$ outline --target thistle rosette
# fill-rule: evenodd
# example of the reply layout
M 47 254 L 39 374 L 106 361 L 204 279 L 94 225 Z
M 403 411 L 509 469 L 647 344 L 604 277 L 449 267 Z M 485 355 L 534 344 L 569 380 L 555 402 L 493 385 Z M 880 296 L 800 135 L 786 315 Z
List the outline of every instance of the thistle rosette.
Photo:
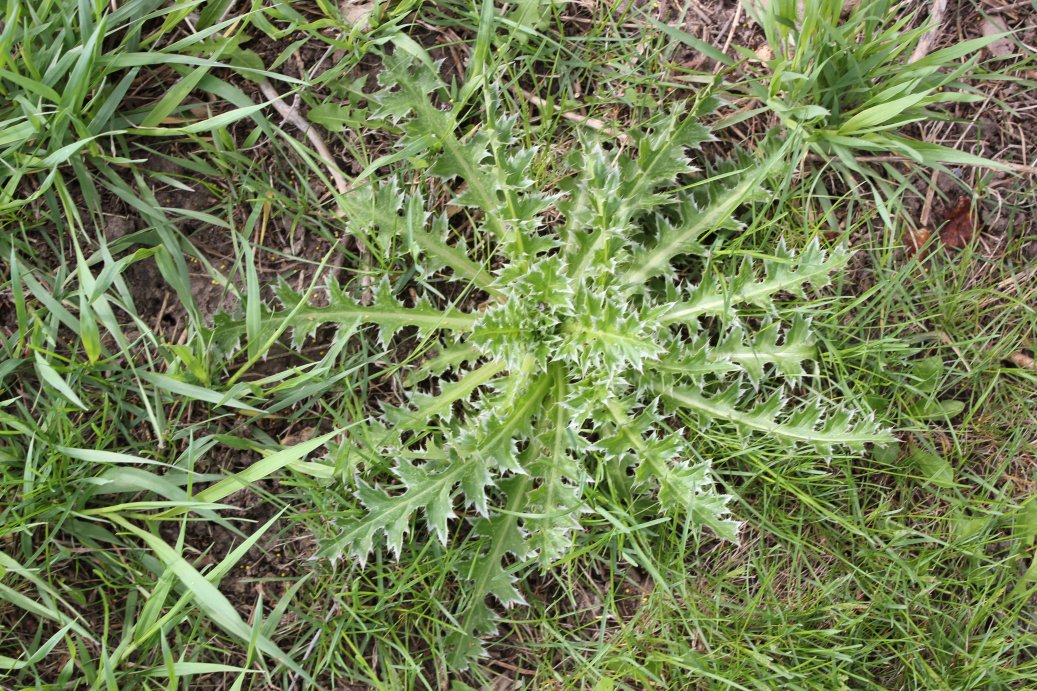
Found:
M 262 310 L 250 328 L 294 331 L 297 342 L 323 323 L 340 323 L 347 338 L 371 324 L 385 349 L 403 334 L 433 346 L 434 355 L 403 378 L 404 402 L 383 406 L 383 416 L 355 433 L 340 451 L 361 459 L 344 464 L 357 474 L 344 479 L 364 508 L 363 516 L 346 508 L 325 542 L 324 555 L 365 561 L 376 548 L 399 552 L 420 515 L 428 531 L 447 544 L 460 511 L 469 520 L 472 553 L 457 571 L 470 585 L 468 601 L 461 607 L 455 663 L 480 650 L 478 635 L 492 629 L 494 614 L 486 595 L 506 607 L 523 601 L 515 576 L 530 564 L 549 566 L 570 551 L 583 513 L 599 509 L 588 499 L 591 482 L 620 483 L 631 496 L 657 498 L 661 511 L 726 540 L 737 541 L 738 526 L 712 476 L 715 438 L 765 438 L 791 452 L 805 447 L 824 455 L 889 440 L 867 412 L 827 401 L 812 388 L 816 350 L 806 298 L 792 319 L 784 319 L 783 296 L 819 290 L 849 256 L 841 249 L 825 251 L 814 241 L 796 254 L 781 243 L 768 257 L 726 267 L 713 260 L 726 235 L 743 229 L 738 213 L 762 196 L 763 182 L 777 157 L 681 186 L 695 171 L 687 154 L 711 136 L 693 114 L 673 113 L 630 135 L 635 145 L 617 149 L 593 140 L 570 155 L 559 192 L 536 190 L 530 170 L 542 162 L 512 134 L 513 119 L 492 113 L 473 131 L 458 135 L 460 110 L 444 108 L 446 87 L 428 67 L 393 57 L 373 100 L 388 128 L 404 130 L 400 146 L 427 161 L 436 182 L 460 190 L 450 203 L 470 211 L 476 241 L 463 245 L 443 216 L 429 214 L 417 189 L 409 197 L 398 184 L 380 194 L 359 194 L 353 225 L 366 231 L 372 254 L 392 245 L 402 227 L 415 261 L 488 295 L 482 310 L 469 311 L 421 296 L 403 304 L 387 279 L 378 284 L 370 304 L 360 304 L 338 285 L 329 286 L 327 304 L 317 307 L 286 288 L 279 291 L 282 311 Z M 495 273 L 467 253 L 475 245 L 488 245 L 500 268 Z M 249 325 L 221 320 L 219 336 L 231 340 Z M 695 281 L 677 276 L 708 266 Z M 389 462 L 391 474 L 372 475 Z

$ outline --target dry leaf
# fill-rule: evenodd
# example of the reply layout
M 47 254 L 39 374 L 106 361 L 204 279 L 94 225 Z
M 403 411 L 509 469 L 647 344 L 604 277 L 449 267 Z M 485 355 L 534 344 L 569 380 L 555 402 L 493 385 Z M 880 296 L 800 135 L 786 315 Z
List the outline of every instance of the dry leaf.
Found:
M 1037 371 L 1037 361 L 1029 355 L 1021 351 L 1011 354 L 1007 359 L 1018 367 Z
M 956 201 L 944 214 L 944 223 L 939 232 L 941 240 L 945 246 L 955 248 L 963 248 L 971 242 L 978 230 L 978 218 L 970 196 L 962 195 Z
M 920 228 L 916 230 L 908 229 L 905 233 L 905 239 L 906 253 L 907 257 L 912 257 L 927 243 L 932 233 L 926 228 Z
M 280 439 L 281 446 L 293 446 L 310 440 L 318 429 L 314 426 L 298 430 L 289 432 Z
M 758 48 L 755 52 L 756 59 L 765 64 L 774 58 L 773 50 L 768 45 L 764 44 Z
M 365 30 L 368 25 L 368 20 L 374 9 L 374 3 L 370 2 L 355 2 L 347 0 L 341 4 L 340 8 L 344 18 L 355 28 L 361 31 Z
M 1015 45 L 1009 37 L 1001 37 L 991 42 L 985 49 L 994 57 L 1003 57 L 1011 55 L 1015 52 Z M 1007 31 L 1007 27 L 999 20 L 992 17 L 987 17 L 982 21 L 981 28 L 983 36 L 989 37 L 1001 34 Z

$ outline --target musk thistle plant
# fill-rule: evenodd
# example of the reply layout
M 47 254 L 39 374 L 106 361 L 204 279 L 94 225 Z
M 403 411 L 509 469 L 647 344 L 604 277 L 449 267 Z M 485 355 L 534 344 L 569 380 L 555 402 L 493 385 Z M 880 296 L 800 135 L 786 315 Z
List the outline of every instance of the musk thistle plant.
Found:
M 761 195 L 768 161 L 681 188 L 695 171 L 688 154 L 712 136 L 693 114 L 675 113 L 633 135 L 627 148 L 592 141 L 570 155 L 562 188 L 549 194 L 529 174 L 538 151 L 518 145 L 511 119 L 488 114 L 486 123 L 459 137 L 458 115 L 435 104 L 446 101 L 444 85 L 429 67 L 388 57 L 372 117 L 404 133 L 398 147 L 428 163 L 427 173 L 461 191 L 451 203 L 469 210 L 476 236 L 491 244 L 495 270 L 476 262 L 443 215 L 428 214 L 421 194 L 391 184 L 359 190 L 344 201 L 351 230 L 375 254 L 404 243 L 427 275 L 449 276 L 486 294 L 481 308 L 438 307 L 425 295 L 404 304 L 384 279 L 364 305 L 338 284 L 328 285 L 327 304 L 320 306 L 282 286 L 279 311 L 263 311 L 261 322 L 273 328 L 290 327 L 299 342 L 322 324 L 374 325 L 384 347 L 402 330 L 434 345 L 435 355 L 407 377 L 407 401 L 389 407 L 343 444 L 361 460 L 347 479 L 365 513 L 344 512 L 325 542 L 325 556 L 365 561 L 374 549 L 400 553 L 407 532 L 424 529 L 445 545 L 461 512 L 480 545 L 458 571 L 472 586 L 470 600 L 458 617 L 464 637 L 456 643 L 459 661 L 479 650 L 478 635 L 493 628 L 491 596 L 504 607 L 524 602 L 514 576 L 525 564 L 549 565 L 570 550 L 582 513 L 594 510 L 587 488 L 620 478 L 637 494 L 655 497 L 659 513 L 680 517 L 724 540 L 737 541 L 739 528 L 712 476 L 710 426 L 719 426 L 732 435 L 766 435 L 790 452 L 806 448 L 826 455 L 888 440 L 867 413 L 811 396 L 808 373 L 816 347 L 807 315 L 781 321 L 781 297 L 823 286 L 848 257 L 843 249 L 824 250 L 815 242 L 795 252 L 780 244 L 770 257 L 740 263 L 730 271 L 688 276 L 677 267 L 701 267 L 727 236 L 741 228 L 737 214 Z M 392 473 L 375 478 L 368 470 L 388 463 Z M 224 334 L 242 333 L 240 324 L 225 322 Z M 425 377 L 424 393 L 414 384 Z

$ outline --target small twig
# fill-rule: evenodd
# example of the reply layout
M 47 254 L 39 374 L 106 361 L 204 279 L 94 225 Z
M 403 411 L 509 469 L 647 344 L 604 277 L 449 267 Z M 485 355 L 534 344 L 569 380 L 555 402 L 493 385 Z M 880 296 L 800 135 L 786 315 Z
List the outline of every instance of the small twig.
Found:
M 1032 5 L 1030 0 L 1022 0 L 1024 1 L 996 6 L 983 6 L 982 11 L 987 14 L 999 14 L 1008 13 L 1025 6 L 1028 8 Z
M 1022 282 L 1030 279 L 1037 275 L 1037 265 L 1016 273 L 1001 281 L 995 288 L 999 291 L 1006 291 L 1018 285 Z
M 268 81 L 261 81 L 259 85 L 262 92 L 272 103 L 285 120 L 304 132 L 324 162 L 335 183 L 337 191 L 344 196 L 352 187 L 342 173 L 315 126 L 310 123 L 293 107 L 286 104 L 278 93 Z M 372 288 L 373 279 L 367 270 L 371 265 L 370 253 L 363 243 L 358 242 L 359 256 L 362 269 L 365 269 L 360 277 L 361 293 L 360 300 L 362 304 L 370 304 L 373 296 Z
M 920 217 L 920 225 L 924 228 L 928 228 L 936 189 L 936 184 L 940 173 L 938 170 L 933 172 L 924 202 Z
M 160 327 L 162 318 L 165 314 L 166 309 L 168 305 L 170 294 L 167 289 L 164 293 L 160 309 L 156 316 L 153 331 L 158 332 Z
M 494 666 L 498 666 L 512 672 L 515 672 L 521 675 L 528 676 L 536 676 L 538 671 L 523 667 L 517 666 L 502 660 L 493 660 L 490 664 Z
M 742 5 L 740 2 L 735 5 L 735 13 L 732 19 L 730 28 L 724 44 L 720 51 L 725 54 L 726 54 L 732 43 L 734 35 L 741 17 L 742 9 Z M 723 66 L 719 61 L 714 68 L 714 74 L 719 73 Z
M 957 355 L 967 373 L 972 373 L 972 370 L 965 358 L 963 353 L 957 345 L 945 331 L 938 331 L 937 334 L 941 342 L 951 348 L 953 352 Z
M 693 0 L 684 6 L 689 9 L 702 20 L 706 26 L 712 25 L 713 21 L 706 12 L 702 9 L 698 0 Z M 691 34 L 689 23 L 686 18 L 684 26 L 685 31 Z
M 217 22 L 221 22 L 228 17 L 235 8 L 239 1 L 240 0 L 231 0 L 224 9 L 219 18 Z M 114 0 L 113 1 L 113 7 L 115 4 Z
M 908 64 L 914 63 L 928 55 L 932 45 L 935 40 L 943 22 L 943 16 L 945 12 L 947 4 L 947 0 L 934 0 L 929 16 L 930 20 L 930 27 L 923 35 L 908 60 Z
M 335 162 L 334 158 L 317 129 L 314 125 L 306 120 L 297 109 L 285 103 L 282 96 L 272 85 L 269 81 L 264 80 L 259 82 L 260 90 L 284 119 L 296 127 L 305 134 L 324 163 L 333 179 L 337 190 L 342 195 L 349 191 L 350 185 Z
M 632 143 L 630 136 L 616 130 L 597 118 L 590 117 L 571 111 L 562 111 L 561 116 L 569 120 L 583 125 L 612 137 L 619 139 L 623 144 L 628 145 Z M 527 100 L 539 109 L 544 109 L 547 103 L 545 100 L 538 97 L 523 89 L 521 93 Z
M 1010 354 L 1006 359 L 1018 367 L 1024 369 L 1028 369 L 1037 372 L 1037 361 L 1032 357 L 1020 351 Z
M 566 22 L 598 25 L 601 20 L 597 17 L 583 17 L 565 14 L 559 18 Z M 614 28 L 635 29 L 644 29 L 643 24 L 631 21 L 627 22 L 610 25 Z
M 1015 295 L 1015 302 L 1027 305 L 1037 293 L 1037 286 L 1029 287 L 1021 294 L 1019 287 L 1022 283 L 1037 274 L 1037 266 L 1036 266 L 1012 275 L 995 286 L 990 297 L 985 298 L 978 303 L 977 309 L 983 309 L 1002 300 L 1008 300 L 1010 295 Z

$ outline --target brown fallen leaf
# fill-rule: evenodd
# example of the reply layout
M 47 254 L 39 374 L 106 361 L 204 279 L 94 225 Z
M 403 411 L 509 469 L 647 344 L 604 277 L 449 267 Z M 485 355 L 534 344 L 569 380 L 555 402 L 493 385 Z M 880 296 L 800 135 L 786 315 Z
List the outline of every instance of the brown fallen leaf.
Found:
M 310 440 L 314 435 L 317 429 L 315 426 L 287 432 L 280 440 L 281 446 L 293 446 Z
M 921 228 L 914 230 L 909 228 L 904 232 L 905 244 L 905 249 L 907 257 L 911 257 L 918 253 L 930 238 L 931 232 L 926 228 Z
M 756 60 L 765 63 L 771 61 L 774 57 L 773 50 L 768 45 L 764 44 L 755 51 Z
M 968 245 L 980 229 L 978 223 L 979 219 L 970 197 L 963 195 L 958 197 L 955 203 L 944 212 L 944 223 L 939 232 L 940 239 L 946 247 L 961 249 Z
M 353 0 L 347 0 L 341 3 L 340 8 L 343 16 L 352 27 L 360 31 L 365 30 L 369 23 L 370 16 L 374 9 L 374 2 L 357 2 Z
M 1019 350 L 1018 352 L 1012 353 L 1007 359 L 1019 368 L 1028 369 L 1037 371 L 1037 361 L 1029 355 Z
M 994 40 L 984 48 L 994 57 L 1003 57 L 1011 55 L 1016 52 L 1015 45 L 1010 37 L 1004 36 Z M 1001 20 L 990 17 L 986 17 L 981 24 L 982 35 L 986 37 L 992 37 L 1006 32 L 1007 28 Z

